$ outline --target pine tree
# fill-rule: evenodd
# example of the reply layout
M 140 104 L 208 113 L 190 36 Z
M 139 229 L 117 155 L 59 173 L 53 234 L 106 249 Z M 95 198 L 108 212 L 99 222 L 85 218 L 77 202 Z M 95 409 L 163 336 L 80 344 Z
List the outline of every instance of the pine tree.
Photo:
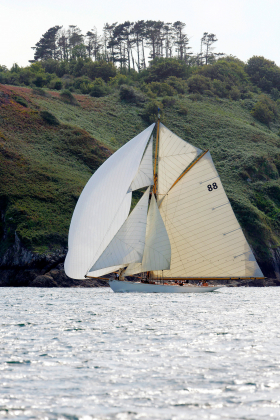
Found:
M 58 32 L 61 28 L 61 26 L 55 26 L 51 28 L 46 32 L 46 33 L 42 35 L 41 39 L 34 45 L 36 46 L 31 48 L 35 50 L 34 57 L 34 61 L 50 59 L 55 59 L 55 60 L 59 58 L 59 49 L 57 45 L 57 38 Z

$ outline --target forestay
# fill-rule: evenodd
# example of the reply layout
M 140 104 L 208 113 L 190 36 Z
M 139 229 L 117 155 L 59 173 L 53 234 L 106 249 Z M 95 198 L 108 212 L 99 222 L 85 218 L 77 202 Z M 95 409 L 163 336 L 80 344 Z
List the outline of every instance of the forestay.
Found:
M 173 184 L 191 162 L 201 153 L 200 149 L 183 140 L 165 127 L 164 125 L 160 123 L 159 142 L 158 180 L 158 188 L 157 195 L 158 203 L 160 203 L 164 196 L 169 190 Z
M 155 199 L 154 194 L 152 194 L 147 220 L 147 225 L 144 251 L 142 263 L 140 264 L 130 264 L 125 272 L 125 277 L 136 273 L 154 270 L 166 270 L 170 268 L 171 252 L 171 248 L 169 239 L 162 219 Z
M 145 242 L 146 227 L 147 221 L 147 216 L 149 197 L 149 192 L 150 188 L 148 188 L 127 219 L 109 244 L 93 266 L 90 271 L 90 275 L 94 276 L 96 275 L 95 270 L 99 270 L 107 267 L 111 267 L 127 265 L 130 263 L 138 262 L 142 261 Z M 108 269 L 108 273 L 114 271 L 113 269 Z
M 146 150 L 143 157 L 136 175 L 132 182 L 129 190 L 132 191 L 148 186 L 153 185 L 154 182 L 153 177 L 153 169 L 152 156 L 153 140 L 152 138 L 149 142 Z
M 192 277 L 196 278 L 225 277 L 263 277 L 262 273 L 247 242 L 234 214 L 210 155 L 209 151 L 184 175 L 168 193 L 162 202 L 160 208 L 160 212 L 164 221 L 171 244 L 172 256 L 170 270 L 163 272 L 163 277 Z M 154 275 L 162 275 L 162 272 L 155 272 Z
M 129 187 L 137 172 L 145 149 L 154 127 L 154 123 L 151 126 L 127 143 L 104 162 L 102 166 L 95 172 L 86 185 L 78 201 L 72 218 L 69 232 L 68 247 L 68 253 L 65 262 L 65 272 L 70 278 L 83 279 L 98 258 L 115 235 L 127 217 L 129 212 L 131 200 L 131 193 L 127 194 Z

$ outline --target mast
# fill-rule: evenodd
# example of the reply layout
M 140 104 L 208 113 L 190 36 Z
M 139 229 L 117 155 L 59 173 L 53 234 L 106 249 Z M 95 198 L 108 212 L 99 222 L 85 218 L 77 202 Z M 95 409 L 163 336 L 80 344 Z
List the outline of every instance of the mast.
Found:
M 158 107 L 158 117 L 157 126 L 156 143 L 155 155 L 154 166 L 154 183 L 153 192 L 156 196 L 157 186 L 157 177 L 156 170 L 157 158 L 158 150 L 159 132 L 160 116 L 159 112 L 160 110 Z

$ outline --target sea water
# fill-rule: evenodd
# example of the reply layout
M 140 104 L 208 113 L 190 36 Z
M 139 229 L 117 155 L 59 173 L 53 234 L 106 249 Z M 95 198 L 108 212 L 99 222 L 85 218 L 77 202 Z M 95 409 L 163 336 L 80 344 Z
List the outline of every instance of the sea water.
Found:
M 280 419 L 280 288 L 224 288 L 209 294 L 114 294 L 109 288 L 93 289 L 72 288 L 68 289 L 0 288 L 1 311 L 0 324 L 0 417 L 18 419 L 50 419 L 71 420 L 114 419 L 118 420 L 147 419 Z

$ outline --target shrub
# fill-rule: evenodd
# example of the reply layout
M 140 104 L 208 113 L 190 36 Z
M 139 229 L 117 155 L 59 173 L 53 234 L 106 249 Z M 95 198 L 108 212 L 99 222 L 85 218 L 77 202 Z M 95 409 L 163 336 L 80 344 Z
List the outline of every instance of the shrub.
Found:
M 49 96 L 47 92 L 44 89 L 36 87 L 32 89 L 32 93 L 37 95 L 45 97 Z
M 213 79 L 213 90 L 214 94 L 221 98 L 225 98 L 228 97 L 229 93 L 229 91 L 227 88 L 227 84 L 224 82 L 215 79 L 214 81 Z
M 19 96 L 16 96 L 12 98 L 16 101 L 14 102 L 16 102 L 25 107 L 28 107 L 28 102 L 23 98 Z
M 146 85 L 146 89 L 148 89 L 155 94 L 157 95 L 155 96 L 172 96 L 176 94 L 176 90 L 173 87 L 166 83 L 154 82 L 152 82 Z
M 96 61 L 94 62 L 90 61 L 85 64 L 83 70 L 84 74 L 91 78 L 92 80 L 97 78 L 101 78 L 106 82 L 107 82 L 112 78 L 116 76 L 117 72 L 116 67 L 111 62 L 107 63 L 106 61 Z
M 146 105 L 141 115 L 144 120 L 149 123 L 152 123 L 156 121 L 158 117 L 158 112 L 159 107 L 160 109 L 162 108 L 162 104 L 161 103 L 154 100 L 150 100 Z M 163 118 L 163 114 L 162 110 L 160 111 L 161 115 L 161 119 Z
M 120 99 L 123 100 L 127 102 L 136 103 L 144 103 L 146 100 L 145 96 L 143 94 L 132 87 L 125 85 L 121 85 L 120 92 Z
M 93 83 L 92 82 L 90 78 L 86 76 L 80 76 L 82 77 L 78 77 L 74 79 L 73 84 L 76 90 L 77 89 L 81 89 L 81 85 L 83 84 L 87 84 L 86 85 Z
M 273 100 L 277 101 L 280 97 L 280 91 L 276 88 L 272 88 L 271 92 L 271 96 Z
M 62 83 L 62 81 L 58 79 L 56 81 L 55 79 L 54 85 L 54 89 L 57 90 L 61 90 L 63 86 Z
M 211 65 L 206 65 L 200 68 L 198 71 L 199 74 L 209 78 L 212 80 L 219 80 L 229 85 L 229 87 L 234 86 L 248 85 L 248 76 L 246 72 L 244 67 L 244 63 L 239 60 L 235 60 L 230 58 L 224 59 L 225 58 L 217 60 L 217 62 Z
M 42 111 L 41 110 L 40 115 L 44 121 L 51 125 L 56 126 L 60 124 L 58 119 L 51 113 L 47 111 Z
M 56 79 L 51 80 L 50 84 L 49 85 L 50 89 L 61 90 L 63 86 L 62 82 L 61 80 L 56 78 Z
M 251 99 L 253 98 L 253 94 L 252 93 L 249 89 L 248 87 L 241 87 L 240 89 L 241 95 L 241 99 Z
M 169 76 L 164 82 L 171 86 L 177 91 L 175 92 L 183 94 L 186 93 L 188 90 L 188 85 L 186 81 L 181 78 L 176 77 L 174 76 Z
M 167 96 L 162 99 L 162 103 L 164 106 L 165 107 L 170 107 L 174 106 L 174 105 L 176 102 L 175 98 L 168 96 Z
M 34 85 L 38 87 L 42 87 L 46 85 L 47 84 L 47 80 L 45 76 L 43 75 L 37 75 L 35 79 L 33 81 Z
M 205 95 L 209 97 L 214 97 L 215 96 L 213 92 L 210 90 L 206 90 L 204 91 L 204 95 Z
M 198 74 L 193 76 L 188 79 L 189 92 L 192 93 L 199 93 L 201 94 L 205 92 L 203 91 L 210 90 L 211 90 L 212 84 L 210 79 L 204 76 Z
M 239 87 L 233 86 L 230 91 L 230 98 L 234 100 L 239 100 L 241 97 L 241 93 L 239 89 L 237 88 Z
M 134 83 L 133 82 L 130 78 L 123 74 L 119 73 L 114 77 L 110 78 L 109 84 L 112 86 L 120 86 L 124 84 L 126 85 L 130 85 Z
M 174 58 L 166 58 L 160 57 L 162 58 L 156 58 L 150 62 L 149 68 L 146 73 L 145 79 L 147 82 L 158 81 L 158 82 L 166 80 L 169 76 L 174 76 L 178 78 L 182 78 L 187 77 L 188 73 L 190 72 L 190 68 L 188 67 L 186 63 L 181 60 Z
M 91 84 L 91 86 L 90 95 L 93 97 L 101 97 L 105 96 L 109 93 L 109 89 L 106 84 L 102 78 L 96 78 L 93 84 Z
M 180 105 L 177 112 L 181 115 L 185 115 L 185 117 L 188 113 L 188 109 L 185 105 L 181 104 Z
M 194 102 L 197 101 L 201 101 L 203 98 L 201 94 L 197 93 L 193 93 L 189 95 L 188 98 Z
M 266 104 L 261 101 L 258 101 L 252 110 L 251 112 L 254 118 L 255 118 L 259 121 L 265 124 L 269 124 L 269 122 L 273 121 L 274 117 L 273 113 Z
M 75 105 L 79 104 L 78 103 L 70 91 L 71 90 L 64 90 L 60 93 L 60 97 L 62 101 L 68 104 Z
M 251 99 L 246 99 L 241 101 L 241 105 L 242 107 L 251 111 L 254 107 L 256 105 L 256 101 L 255 101 Z

